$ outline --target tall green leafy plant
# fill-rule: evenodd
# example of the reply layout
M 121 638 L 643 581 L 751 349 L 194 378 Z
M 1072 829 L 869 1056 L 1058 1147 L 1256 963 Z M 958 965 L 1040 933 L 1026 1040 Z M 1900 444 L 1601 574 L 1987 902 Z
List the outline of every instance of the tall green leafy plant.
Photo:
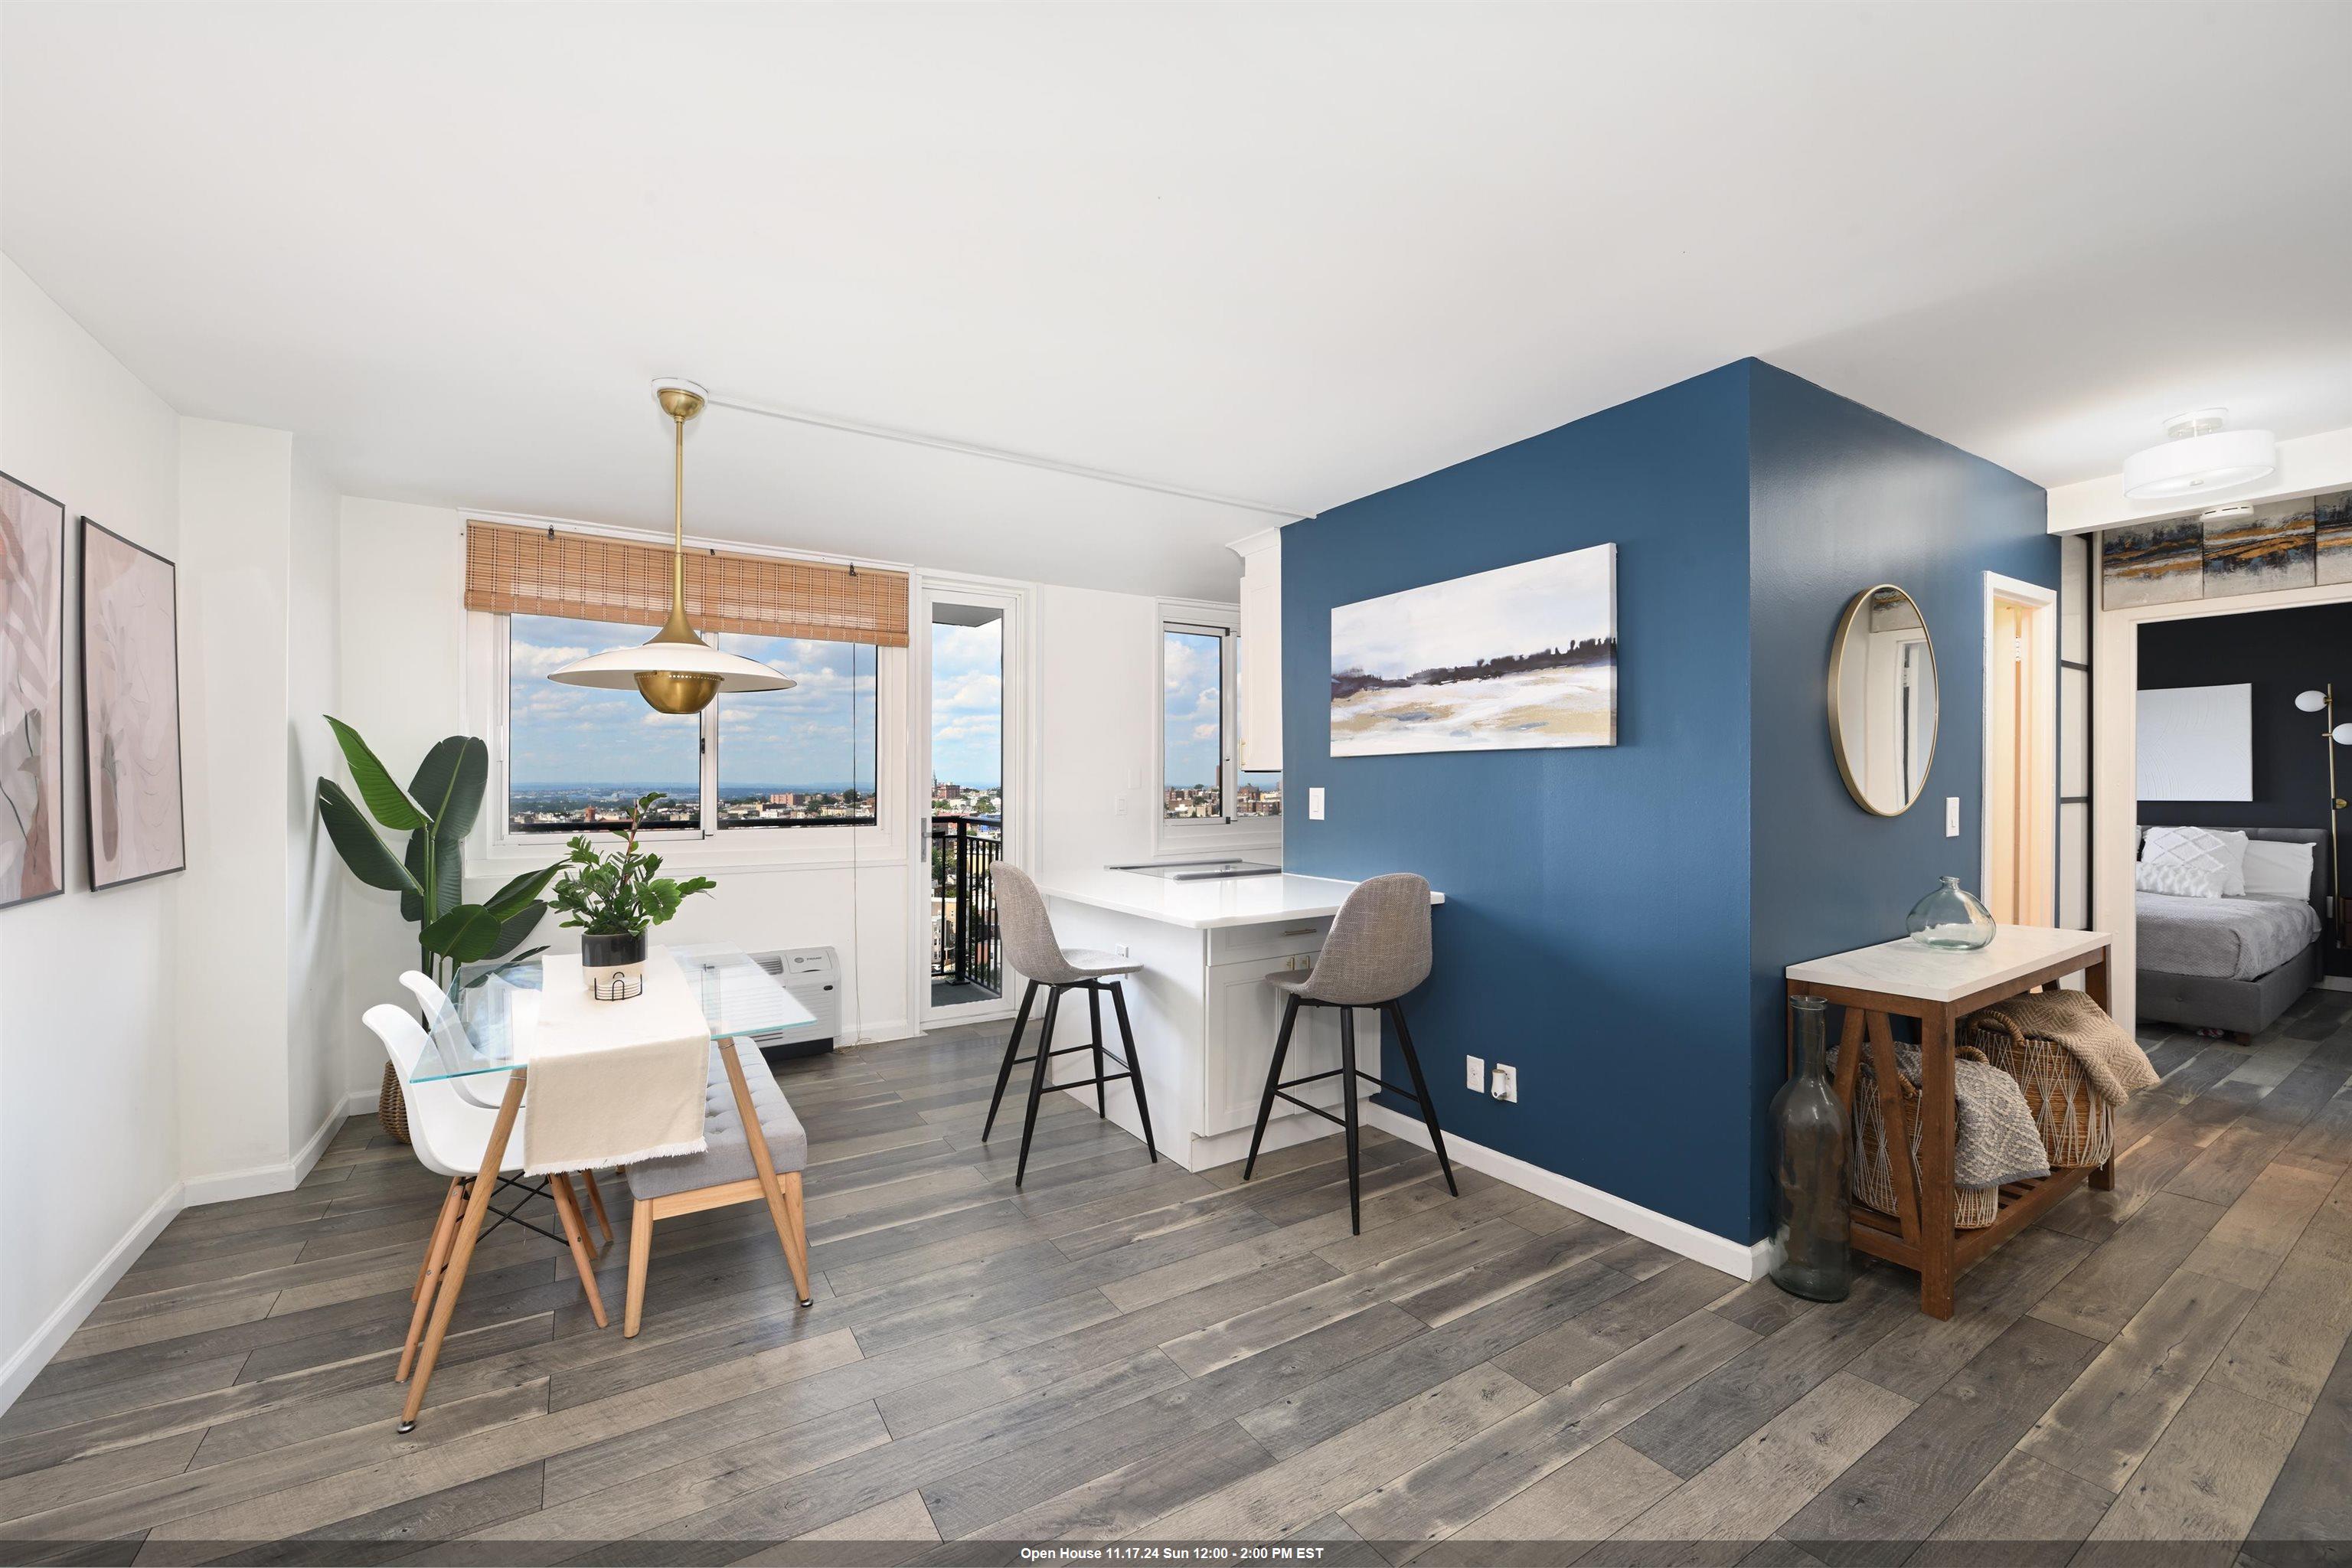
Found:
M 458 964 L 508 956 L 527 957 L 541 950 L 513 951 L 534 929 L 549 906 L 540 897 L 562 863 L 519 875 L 482 903 L 467 903 L 462 898 L 462 847 L 479 813 L 488 776 L 487 747 L 478 737 L 450 736 L 434 745 L 404 790 L 356 731 L 330 715 L 329 720 L 366 812 L 332 779 L 318 779 L 316 796 L 320 819 L 346 866 L 364 884 L 399 894 L 402 917 L 418 927 L 421 969 L 446 985 Z M 396 856 L 371 825 L 369 817 L 387 830 L 408 835 L 404 853 Z
M 716 888 L 713 879 L 698 876 L 680 880 L 657 876 L 662 857 L 639 850 L 639 823 L 645 810 L 666 796 L 656 791 L 636 801 L 619 849 L 601 855 L 585 836 L 571 837 L 567 860 L 560 865 L 562 875 L 551 898 L 553 907 L 567 916 L 562 925 L 579 928 L 591 936 L 625 936 L 640 933 L 674 917 L 686 897 Z

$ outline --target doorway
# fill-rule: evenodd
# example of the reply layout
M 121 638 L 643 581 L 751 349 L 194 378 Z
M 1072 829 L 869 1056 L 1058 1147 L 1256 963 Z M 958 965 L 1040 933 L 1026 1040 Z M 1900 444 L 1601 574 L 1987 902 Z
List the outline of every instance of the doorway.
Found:
M 2049 588 L 1987 573 L 1985 593 L 1982 884 L 1990 912 L 2001 924 L 2057 925 L 2057 592 Z
M 1024 801 L 1020 798 L 1016 681 L 1021 598 L 1013 591 L 927 581 L 921 597 L 924 661 L 926 775 L 920 779 L 919 892 L 923 910 L 919 946 L 927 960 L 921 1021 L 926 1028 L 993 1016 L 1004 1011 L 1007 988 L 991 871 L 1011 851 L 1018 860 Z

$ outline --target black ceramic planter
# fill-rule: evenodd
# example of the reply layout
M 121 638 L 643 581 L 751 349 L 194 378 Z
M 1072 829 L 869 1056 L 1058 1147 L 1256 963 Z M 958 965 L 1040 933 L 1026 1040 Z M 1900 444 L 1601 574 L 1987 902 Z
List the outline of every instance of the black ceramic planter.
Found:
M 630 999 L 642 994 L 647 946 L 646 935 L 643 931 L 623 935 L 584 934 L 582 941 L 582 963 L 584 981 L 597 1000 L 614 1001 Z

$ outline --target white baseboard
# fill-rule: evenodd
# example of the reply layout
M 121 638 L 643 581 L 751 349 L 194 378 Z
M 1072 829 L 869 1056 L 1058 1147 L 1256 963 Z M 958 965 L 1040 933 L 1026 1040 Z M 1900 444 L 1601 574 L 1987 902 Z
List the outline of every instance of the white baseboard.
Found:
M 1750 1244 L 1739 1243 L 1448 1132 L 1445 1142 L 1454 1163 L 1483 1173 L 1744 1281 L 1764 1278 L 1773 1260 L 1773 1243 L 1769 1239 Z M 1417 1117 L 1409 1117 L 1370 1101 L 1364 1101 L 1360 1112 L 1360 1121 L 1427 1149 L 1432 1147 L 1426 1129 Z
M 855 1039 L 845 1042 L 836 1040 L 836 1047 L 882 1043 L 914 1037 L 921 1032 L 909 1019 L 902 1019 L 879 1021 L 859 1028 Z
M 373 1113 L 377 1090 L 353 1091 L 331 1108 L 323 1121 L 303 1146 L 289 1160 L 190 1179 L 184 1184 L 184 1206 L 192 1207 L 293 1190 L 311 1172 L 331 1139 L 351 1114 Z
M 109 1251 L 21 1347 L 0 1366 L 0 1413 L 5 1412 L 92 1310 L 185 1205 L 183 1184 L 173 1184 Z

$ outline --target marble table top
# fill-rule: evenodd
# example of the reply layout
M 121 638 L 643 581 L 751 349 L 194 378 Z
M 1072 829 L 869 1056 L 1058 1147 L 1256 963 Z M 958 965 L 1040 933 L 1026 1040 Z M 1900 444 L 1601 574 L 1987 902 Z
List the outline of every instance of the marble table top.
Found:
M 2002 926 L 1989 947 L 1969 952 L 1933 949 L 1905 938 L 1788 966 L 1784 973 L 1789 982 L 1873 991 L 1932 1002 L 1953 1002 L 2072 958 L 2089 958 L 2107 948 L 2110 939 L 2103 932 L 2027 926 Z

